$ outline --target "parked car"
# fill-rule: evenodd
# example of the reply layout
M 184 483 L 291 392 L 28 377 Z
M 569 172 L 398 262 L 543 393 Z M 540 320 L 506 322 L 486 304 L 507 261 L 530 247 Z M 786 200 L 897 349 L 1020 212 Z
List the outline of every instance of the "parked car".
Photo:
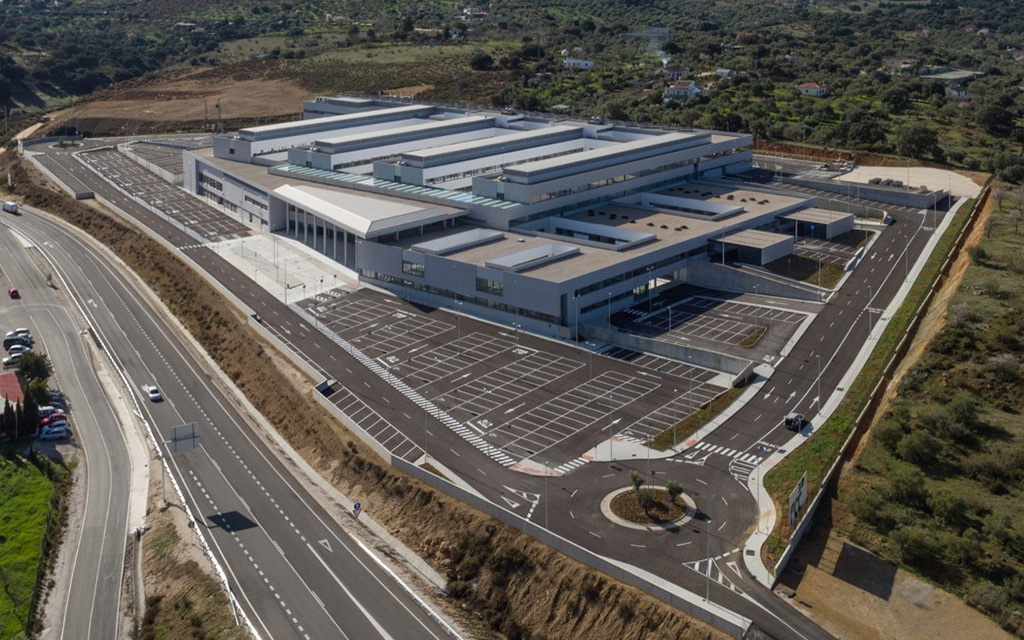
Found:
M 5 350 L 16 344 L 19 344 L 27 346 L 31 346 L 35 343 L 30 337 L 24 336 L 6 336 L 3 341 L 3 346 Z
M 68 430 L 64 427 L 58 427 L 50 429 L 45 429 L 41 431 L 38 437 L 41 440 L 54 440 L 66 438 L 68 435 Z
M 806 420 L 802 413 L 791 412 L 785 416 L 784 423 L 787 428 L 792 431 L 801 431 L 806 424 Z
M 32 348 L 29 346 L 21 344 L 16 344 L 9 347 L 7 351 L 9 355 L 13 355 L 17 353 L 22 354 L 27 353 L 32 351 Z
M 20 294 L 17 288 L 13 287 L 9 289 L 8 294 L 11 299 L 18 299 L 20 298 Z
M 27 328 L 17 328 L 5 334 L 9 337 L 16 336 L 23 336 L 31 338 L 31 331 Z
M 43 426 L 51 425 L 60 422 L 66 422 L 67 418 L 66 414 L 59 412 L 55 412 L 45 417 L 40 419 L 40 425 Z
M 150 400 L 154 402 L 159 402 L 163 400 L 162 396 L 157 386 L 153 385 L 143 385 L 143 389 L 147 394 Z
M 45 405 L 38 408 L 38 414 L 40 418 L 44 418 L 48 416 L 58 412 L 58 409 L 53 406 L 49 405 Z
M 13 367 L 17 365 L 23 357 L 24 354 L 19 353 L 15 353 L 3 359 L 2 363 L 3 367 Z

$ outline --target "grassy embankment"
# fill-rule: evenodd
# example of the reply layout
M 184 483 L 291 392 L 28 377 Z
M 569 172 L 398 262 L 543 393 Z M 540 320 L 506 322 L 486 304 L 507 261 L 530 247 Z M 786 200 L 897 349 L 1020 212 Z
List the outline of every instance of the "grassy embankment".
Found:
M 63 515 L 62 495 L 66 492 L 69 476 L 65 468 L 38 456 L 24 457 L 7 448 L 0 452 L 0 640 L 23 637 L 38 630 L 33 610 L 42 594 L 46 564 L 52 560 L 50 552 L 60 540 Z
M 873 429 L 859 459 L 841 483 L 839 508 L 855 516 L 835 518 L 842 532 L 886 559 L 929 578 L 992 617 L 1007 630 L 1024 637 L 1024 501 L 1024 435 L 1021 357 L 1024 323 L 1024 226 L 1018 204 L 1009 201 L 995 207 L 984 235 L 969 252 L 971 262 L 949 304 L 945 322 L 914 366 L 903 376 L 894 401 Z
M 280 368 L 289 365 L 246 324 L 246 319 L 175 256 L 133 228 L 42 184 L 36 172 L 19 160 L 0 169 L 11 174 L 15 190 L 29 204 L 53 212 L 106 244 L 153 289 L 247 398 L 294 447 L 344 493 L 359 498 L 374 517 L 445 575 L 450 584 L 449 595 L 483 636 L 497 632 L 509 638 L 575 639 L 582 636 L 595 640 L 629 638 L 721 638 L 725 635 L 632 588 L 623 586 L 523 534 L 387 466 L 339 424 L 327 418 L 310 397 L 310 388 L 293 384 L 302 374 L 286 375 Z M 175 566 L 159 567 L 160 576 L 147 575 L 151 596 L 163 596 L 151 627 L 166 625 L 185 607 L 186 591 L 171 588 L 201 572 L 180 572 Z
M 762 551 L 763 560 L 771 568 L 788 543 L 791 532 L 788 528 L 785 516 L 788 497 L 804 472 L 808 472 L 808 500 L 812 501 L 820 489 L 825 475 L 837 458 L 843 444 L 853 430 L 861 413 L 871 398 L 871 394 L 880 380 L 918 310 L 939 275 L 942 265 L 976 204 L 972 199 L 958 210 L 951 224 L 938 243 L 903 303 L 892 317 L 860 373 L 831 417 L 816 434 L 765 475 L 764 483 L 780 516 Z

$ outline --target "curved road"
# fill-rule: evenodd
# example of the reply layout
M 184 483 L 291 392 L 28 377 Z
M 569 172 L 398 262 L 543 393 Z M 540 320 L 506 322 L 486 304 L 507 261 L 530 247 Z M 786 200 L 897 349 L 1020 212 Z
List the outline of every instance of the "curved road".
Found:
M 85 365 L 93 360 L 83 343 L 82 323 L 77 314 L 68 309 L 69 302 L 46 285 L 44 273 L 51 272 L 47 265 L 38 266 L 39 257 L 60 256 L 64 253 L 52 244 L 48 230 L 32 224 L 27 217 L 4 217 L 5 229 L 0 235 L 0 250 L 5 255 L 4 268 L 5 284 L 18 287 L 22 295 L 20 300 L 4 301 L 0 317 L 8 327 L 27 326 L 33 331 L 36 351 L 46 353 L 53 364 L 54 374 L 51 385 L 62 390 L 69 405 L 73 435 L 83 454 L 84 506 L 80 530 L 68 534 L 65 542 L 71 568 L 67 599 L 60 616 L 60 638 L 117 638 L 121 617 L 121 590 L 128 515 L 128 497 L 131 466 L 126 443 L 115 414 L 93 368 Z M 87 284 L 74 264 L 64 261 L 60 268 L 71 276 Z M 62 282 L 54 275 L 55 286 L 62 289 Z M 35 446 L 45 449 L 53 445 L 41 442 Z M 18 228 L 19 234 L 10 233 L 5 227 Z
M 127 279 L 87 242 L 28 210 L 24 215 L 10 220 L 10 224 L 47 238 L 47 245 L 86 301 L 85 307 L 104 345 L 110 348 L 119 369 L 125 373 L 147 420 L 162 441 L 169 441 L 173 426 L 195 423 L 200 433 L 200 447 L 170 456 L 193 512 L 227 572 L 231 587 L 260 636 L 268 638 L 447 638 L 449 633 L 352 539 L 347 535 L 276 459 L 188 352 L 160 310 L 155 310 Z M 110 477 L 94 475 L 89 478 L 89 491 L 110 491 L 112 486 L 122 485 L 123 474 Z M 120 563 L 115 563 L 119 572 L 83 567 L 75 573 L 107 579 L 112 574 L 119 589 Z M 150 403 L 140 387 L 155 382 L 162 390 L 165 402 Z M 91 637 L 115 638 L 114 632 L 95 630 Z M 108 536 L 108 540 L 124 541 L 124 524 L 118 534 Z M 109 613 L 103 617 L 112 623 L 117 617 Z M 109 562 L 109 554 L 102 553 L 103 563 Z

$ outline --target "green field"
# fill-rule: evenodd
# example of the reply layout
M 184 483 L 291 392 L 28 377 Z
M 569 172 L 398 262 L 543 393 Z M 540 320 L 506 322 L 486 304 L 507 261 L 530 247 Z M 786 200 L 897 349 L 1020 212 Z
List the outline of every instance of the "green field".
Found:
M 0 640 L 21 637 L 24 632 L 42 559 L 48 521 L 55 492 L 55 484 L 43 470 L 24 457 L 3 454 L 0 458 L 0 584 Z

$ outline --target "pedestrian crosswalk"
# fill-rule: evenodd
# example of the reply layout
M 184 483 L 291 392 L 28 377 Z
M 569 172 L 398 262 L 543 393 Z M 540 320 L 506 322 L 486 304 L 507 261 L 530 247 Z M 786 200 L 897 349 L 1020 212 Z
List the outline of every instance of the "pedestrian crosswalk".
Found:
M 740 462 L 756 465 L 762 461 L 763 457 L 756 454 L 733 449 L 723 445 L 715 445 L 709 442 L 701 441 L 694 445 L 691 450 L 701 451 L 712 454 L 722 455 L 736 460 Z
M 563 474 L 570 472 L 591 461 L 589 458 L 582 457 L 578 457 L 568 462 L 560 465 L 554 468 L 554 470 Z

